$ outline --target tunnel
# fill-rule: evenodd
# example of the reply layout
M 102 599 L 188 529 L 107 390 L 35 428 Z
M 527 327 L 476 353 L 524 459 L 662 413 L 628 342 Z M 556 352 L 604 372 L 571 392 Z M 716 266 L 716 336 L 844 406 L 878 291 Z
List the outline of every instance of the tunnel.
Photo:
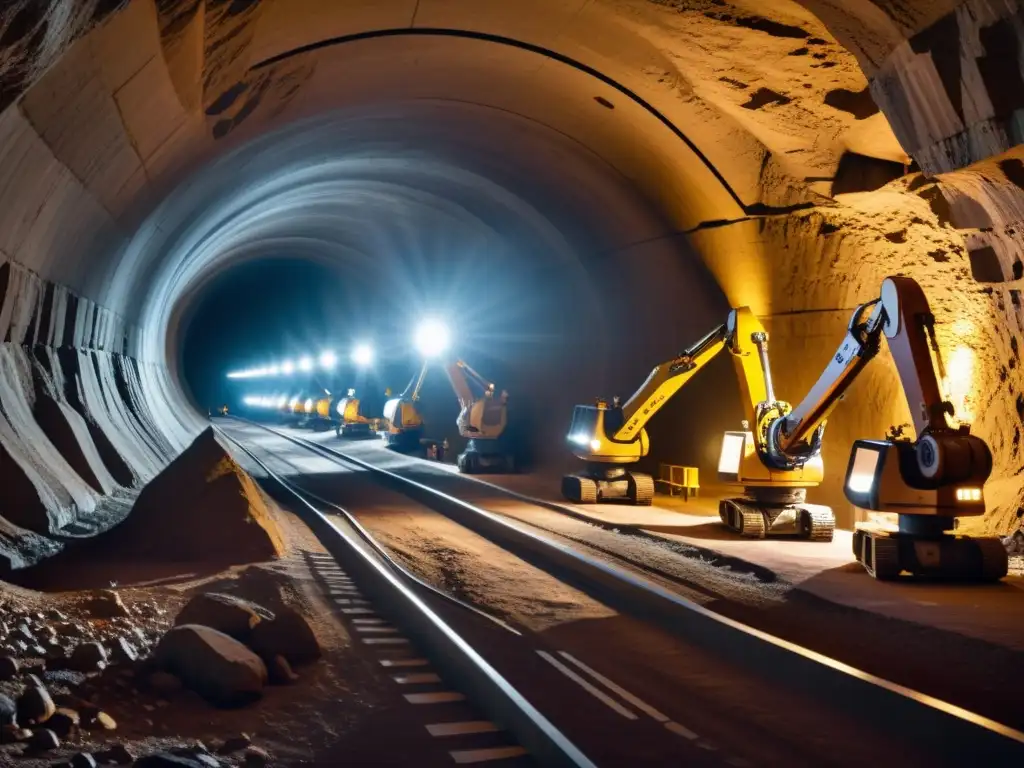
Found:
M 650 370 L 722 322 L 731 307 L 750 306 L 767 327 L 776 389 L 786 400 L 799 401 L 831 357 L 856 306 L 875 298 L 886 275 L 910 274 L 924 287 L 935 315 L 946 395 L 994 452 L 987 513 L 975 529 L 1007 534 L 1024 502 L 1021 270 L 1024 152 L 1020 148 L 1020 7 L 986 0 L 893 1 L 541 0 L 483 4 L 466 0 L 81 0 L 15 1 L 0 12 L 0 267 L 3 380 L 0 384 L 0 519 L 7 562 L 22 565 L 46 555 L 51 537 L 90 514 L 116 488 L 147 482 L 205 426 L 207 414 L 181 377 L 183 334 L 211 285 L 258 261 L 281 257 L 333 266 L 345 287 L 338 301 L 376 312 L 382 336 L 396 340 L 422 312 L 443 312 L 458 327 L 469 357 L 498 372 L 527 422 L 536 462 L 555 467 L 571 461 L 564 439 L 573 404 L 634 391 Z M 739 427 L 739 393 L 730 362 L 722 358 L 651 422 L 652 461 L 694 465 L 713 478 L 721 432 Z M 841 527 L 857 520 L 840 487 L 852 442 L 910 421 L 893 363 L 884 349 L 830 418 L 824 452 L 826 482 L 811 495 L 835 508 Z

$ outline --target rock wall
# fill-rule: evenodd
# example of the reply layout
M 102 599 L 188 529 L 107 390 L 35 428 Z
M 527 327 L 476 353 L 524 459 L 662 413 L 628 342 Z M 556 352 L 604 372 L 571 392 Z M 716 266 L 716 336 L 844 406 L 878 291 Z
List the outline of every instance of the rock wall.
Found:
M 19 264 L 7 262 L 0 265 L 0 377 L 0 502 L 0 569 L 24 567 L 61 548 L 53 538 L 70 526 L 87 521 L 105 497 L 119 487 L 138 487 L 153 477 L 181 449 L 159 430 L 144 393 L 139 363 L 123 353 L 127 338 L 124 324 L 109 311 L 31 273 Z

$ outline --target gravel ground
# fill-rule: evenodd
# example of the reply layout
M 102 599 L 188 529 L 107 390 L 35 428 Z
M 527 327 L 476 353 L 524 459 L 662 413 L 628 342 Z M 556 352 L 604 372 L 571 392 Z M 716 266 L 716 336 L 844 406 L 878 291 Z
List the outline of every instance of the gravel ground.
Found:
M 296 670 L 300 678 L 295 685 L 267 687 L 261 700 L 242 709 L 215 709 L 189 691 L 159 695 L 140 684 L 135 674 L 140 665 L 125 660 L 89 674 L 47 671 L 45 660 L 20 652 L 21 672 L 14 678 L 0 683 L 0 691 L 17 699 L 33 672 L 43 680 L 59 705 L 74 705 L 84 712 L 95 706 L 111 716 L 116 726 L 113 730 L 73 729 L 58 749 L 42 753 L 24 752 L 22 744 L 0 744 L 0 765 L 33 768 L 52 765 L 83 751 L 96 753 L 115 745 L 124 745 L 134 756 L 201 743 L 213 749 L 242 734 L 272 755 L 271 765 L 333 766 L 351 755 L 365 764 L 388 750 L 381 732 L 396 733 L 416 727 L 396 696 L 387 695 L 379 672 L 361 649 L 355 647 L 316 583 L 306 555 L 325 552 L 306 526 L 271 503 L 272 512 L 286 538 L 286 554 L 277 561 L 196 575 L 193 568 L 179 568 L 177 575 L 153 579 L 152 571 L 121 571 L 116 593 L 129 614 L 124 618 L 97 618 L 88 605 L 95 593 L 72 589 L 76 582 L 90 580 L 93 574 L 68 571 L 38 577 L 48 585 L 45 593 L 0 582 L 0 599 L 3 603 L 1 636 L 13 641 L 18 624 L 31 624 L 35 634 L 72 648 L 81 641 L 100 640 L 108 647 L 120 636 L 132 639 L 141 660 L 170 626 L 179 608 L 195 593 L 213 591 L 227 593 L 265 605 L 291 605 L 307 617 L 324 650 L 323 660 Z M 218 757 L 225 765 L 243 764 L 244 752 Z

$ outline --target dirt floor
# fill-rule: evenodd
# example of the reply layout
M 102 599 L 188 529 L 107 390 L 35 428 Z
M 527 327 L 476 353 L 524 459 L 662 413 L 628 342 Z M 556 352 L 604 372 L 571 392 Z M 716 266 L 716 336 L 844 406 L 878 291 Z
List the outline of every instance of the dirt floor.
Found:
M 354 757 L 374 762 L 401 745 L 393 740 L 394 734 L 417 729 L 396 692 L 389 691 L 377 663 L 355 643 L 316 579 L 310 557 L 326 553 L 307 527 L 268 500 L 268 507 L 284 535 L 285 554 L 275 561 L 206 573 L 195 567 L 106 565 L 92 560 L 72 566 L 64 559 L 58 572 L 45 567 L 21 575 L 22 587 L 0 583 L 3 610 L 0 631 L 10 652 L 21 624 L 31 625 L 41 642 L 70 643 L 95 639 L 110 647 L 119 637 L 129 639 L 144 658 L 190 597 L 200 592 L 221 592 L 271 607 L 289 604 L 309 619 L 323 651 L 323 660 L 297 668 L 298 681 L 291 685 L 266 687 L 261 700 L 239 709 L 216 709 L 190 690 L 158 695 L 141 682 L 140 662 L 115 662 L 100 672 L 89 674 L 47 670 L 46 658 L 31 658 L 33 651 L 19 652 L 20 673 L 0 684 L 0 691 L 16 699 L 34 672 L 44 682 L 58 706 L 71 705 L 83 713 L 98 708 L 113 718 L 114 729 L 76 727 L 63 739 L 59 749 L 38 752 L 17 744 L 0 744 L 0 765 L 32 767 L 57 764 L 81 752 L 99 753 L 121 744 L 135 757 L 201 743 L 213 751 L 242 734 L 270 755 L 270 765 L 334 765 Z M 90 604 L 99 586 L 113 588 L 127 610 L 124 618 L 99 618 Z M 228 755 L 216 755 L 223 765 L 257 764 L 242 749 Z M 422 762 L 431 764 L 430 756 L 421 752 Z M 87 583 L 91 591 L 74 589 Z

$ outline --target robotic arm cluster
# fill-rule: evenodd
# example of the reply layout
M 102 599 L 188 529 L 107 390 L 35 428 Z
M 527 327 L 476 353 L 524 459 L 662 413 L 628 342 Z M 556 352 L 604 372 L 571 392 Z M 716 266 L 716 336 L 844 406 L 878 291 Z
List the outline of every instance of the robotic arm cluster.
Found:
M 848 500 L 859 508 L 898 513 L 898 533 L 859 528 L 854 537 L 854 552 L 872 575 L 882 578 L 904 572 L 1000 579 L 1006 572 L 1006 555 L 997 539 L 970 539 L 948 535 L 957 517 L 984 513 L 983 486 L 991 471 L 991 455 L 986 444 L 965 425 L 950 427 L 953 406 L 942 398 L 935 367 L 943 368 L 934 336 L 934 320 L 921 287 L 908 277 L 889 277 L 883 282 L 879 297 L 858 307 L 852 314 L 845 337 L 815 384 L 796 407 L 775 397 L 767 346 L 768 334 L 747 307 L 734 310 L 727 321 L 681 355 L 655 369 L 626 406 L 576 406 L 569 437 L 575 455 L 588 463 L 586 471 L 563 477 L 563 494 L 572 501 L 626 500 L 649 505 L 654 491 L 650 477 L 625 468 L 649 452 L 645 423 L 715 355 L 727 348 L 736 364 L 745 414 L 744 431 L 725 433 L 719 467 L 720 479 L 745 487 L 744 497 L 722 500 L 719 512 L 724 523 L 745 535 L 794 534 L 817 540 L 831 540 L 835 517 L 829 508 L 805 503 L 806 490 L 819 484 L 823 476 L 821 449 L 827 419 L 864 367 L 879 352 L 883 336 L 894 359 L 913 419 L 916 440 L 857 441 L 853 448 L 844 487 Z

